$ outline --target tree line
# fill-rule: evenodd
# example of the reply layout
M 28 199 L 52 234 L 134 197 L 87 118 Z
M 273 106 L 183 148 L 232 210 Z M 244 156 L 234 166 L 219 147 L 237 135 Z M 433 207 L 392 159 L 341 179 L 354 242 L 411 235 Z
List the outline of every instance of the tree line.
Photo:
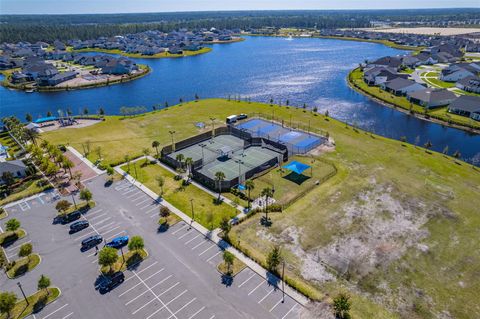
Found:
M 152 13 L 118 14 L 41 15 L 0 15 L 0 42 L 15 42 L 22 41 L 35 42 L 39 41 L 52 42 L 57 39 L 64 41 L 72 39 L 88 40 L 100 37 L 142 32 L 148 30 L 156 30 L 167 32 L 181 28 L 193 29 L 214 27 L 218 29 L 244 29 L 268 27 L 323 28 L 342 28 L 369 27 L 371 21 L 378 20 L 403 21 L 438 21 L 478 19 L 480 9 L 468 9 L 440 9 L 408 10 L 334 11 L 307 11 L 303 10 L 289 11 L 247 11 Z

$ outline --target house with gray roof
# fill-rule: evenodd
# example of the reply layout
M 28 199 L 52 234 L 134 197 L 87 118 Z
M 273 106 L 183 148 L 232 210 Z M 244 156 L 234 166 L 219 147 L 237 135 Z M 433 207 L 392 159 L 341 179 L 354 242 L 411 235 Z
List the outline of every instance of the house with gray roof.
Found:
M 480 78 L 477 76 L 468 76 L 456 82 L 456 87 L 467 92 L 480 93 Z
M 2 183 L 1 177 L 4 173 L 8 172 L 12 174 L 16 177 L 19 178 L 24 177 L 26 176 L 26 172 L 27 166 L 20 160 L 11 160 L 13 161 L 8 161 L 0 162 L 0 183 Z
M 412 102 L 422 106 L 425 108 L 429 109 L 442 106 L 447 105 L 454 101 L 456 99 L 456 95 L 446 89 L 425 88 L 425 89 L 408 93 L 407 94 L 407 99 Z
M 467 63 L 459 63 L 457 64 L 453 64 L 446 68 L 441 71 L 440 79 L 443 81 L 450 82 L 455 82 L 469 76 L 475 76 L 478 71 L 475 67 Z
M 480 121 L 480 97 L 464 95 L 459 97 L 451 103 L 448 107 L 448 112 L 464 116 L 469 117 L 475 120 Z
M 399 96 L 400 95 L 405 95 L 408 93 L 425 89 L 426 88 L 422 85 L 416 82 L 411 80 L 398 77 L 390 81 L 381 84 L 382 89 L 386 91 L 394 94 Z

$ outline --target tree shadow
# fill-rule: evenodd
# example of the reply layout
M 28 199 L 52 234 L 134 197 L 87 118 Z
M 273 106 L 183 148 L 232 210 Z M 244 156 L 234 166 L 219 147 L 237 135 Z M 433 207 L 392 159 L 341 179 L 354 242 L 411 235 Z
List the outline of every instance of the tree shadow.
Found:
M 33 306 L 33 313 L 37 313 L 39 312 L 46 306 L 48 299 L 47 295 L 42 295 L 36 302 Z
M 291 173 L 285 176 L 282 177 L 298 185 L 300 185 L 306 181 L 312 177 L 310 177 L 302 174 L 298 174 L 294 172 L 291 172 Z
M 272 225 L 272 222 L 270 218 L 266 218 L 265 216 L 262 216 L 260 220 L 260 223 L 262 226 L 269 227 Z
M 233 276 L 230 275 L 232 274 L 222 274 L 221 277 L 221 283 L 227 287 L 230 287 L 233 283 Z
M 13 232 L 13 233 L 5 237 L 3 242 L 1 246 L 4 248 L 7 248 L 16 242 L 19 238 L 17 233 L 15 232 Z
M 16 269 L 15 270 L 14 275 L 15 279 L 16 277 L 23 276 L 28 270 L 28 263 L 26 264 L 24 264 L 20 266 Z
M 113 180 L 109 179 L 109 180 L 105 182 L 104 187 L 108 188 L 109 187 L 113 184 Z
M 140 265 L 143 260 L 141 256 L 138 252 L 135 252 L 131 257 L 127 259 L 126 264 L 127 269 L 130 270 L 136 270 Z
M 280 278 L 274 274 L 269 271 L 266 275 L 267 278 L 266 279 L 268 284 L 275 287 L 276 288 L 278 288 L 278 284 L 280 283 Z
M 215 197 L 217 198 L 214 198 L 212 199 L 212 203 L 217 206 L 222 204 L 223 203 L 223 199 L 221 198 Z

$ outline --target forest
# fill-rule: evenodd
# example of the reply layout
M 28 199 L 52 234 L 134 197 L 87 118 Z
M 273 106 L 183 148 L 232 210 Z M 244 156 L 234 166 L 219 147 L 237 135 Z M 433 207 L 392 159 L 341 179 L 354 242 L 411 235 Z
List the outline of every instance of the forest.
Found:
M 327 28 L 342 28 L 369 27 L 372 21 L 389 21 L 427 23 L 443 21 L 469 21 L 476 20 L 478 25 L 480 18 L 480 9 L 434 9 L 412 10 L 320 10 L 274 11 L 234 11 L 200 12 L 144 13 L 118 14 L 86 14 L 64 15 L 0 15 L 0 43 L 25 41 L 32 42 L 40 41 L 51 42 L 57 39 L 64 41 L 71 39 L 87 40 L 99 37 L 141 32 L 148 30 L 158 30 L 166 32 L 181 28 L 196 29 L 196 28 L 245 29 L 266 27 Z

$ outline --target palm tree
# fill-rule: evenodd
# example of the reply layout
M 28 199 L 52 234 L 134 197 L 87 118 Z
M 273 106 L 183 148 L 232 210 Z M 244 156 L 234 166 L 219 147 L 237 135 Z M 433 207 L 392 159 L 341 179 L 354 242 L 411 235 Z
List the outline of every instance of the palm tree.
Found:
M 70 169 L 74 167 L 74 163 L 71 160 L 66 157 L 64 157 L 62 161 L 62 165 L 63 169 L 68 169 L 70 177 L 70 179 L 73 179 L 72 173 Z
M 247 180 L 245 183 L 245 187 L 248 191 L 248 207 L 250 210 L 251 204 L 251 191 L 254 190 L 255 186 L 253 180 Z
M 177 154 L 176 157 L 176 161 L 179 162 L 180 168 L 183 168 L 183 165 L 184 155 L 180 153 L 181 154 Z
M 261 193 L 262 197 L 265 197 L 265 221 L 267 224 L 268 220 L 268 200 L 273 196 L 273 192 L 271 188 L 267 187 L 263 189 Z
M 34 145 L 37 145 L 36 141 L 40 134 L 37 130 L 31 129 L 25 129 L 24 132 L 25 136 L 29 139 L 31 140 Z
M 187 168 L 188 176 L 190 178 L 192 172 L 193 160 L 191 157 L 189 157 L 185 159 L 185 163 Z
M 218 200 L 220 200 L 221 193 L 222 187 L 222 180 L 223 182 L 225 178 L 225 174 L 223 172 L 219 171 L 215 173 L 215 181 L 217 182 L 219 189 Z
M 159 142 L 155 140 L 155 141 L 152 142 L 152 148 L 154 148 L 156 150 L 157 158 L 159 158 L 159 154 L 158 147 L 160 146 L 160 142 Z

